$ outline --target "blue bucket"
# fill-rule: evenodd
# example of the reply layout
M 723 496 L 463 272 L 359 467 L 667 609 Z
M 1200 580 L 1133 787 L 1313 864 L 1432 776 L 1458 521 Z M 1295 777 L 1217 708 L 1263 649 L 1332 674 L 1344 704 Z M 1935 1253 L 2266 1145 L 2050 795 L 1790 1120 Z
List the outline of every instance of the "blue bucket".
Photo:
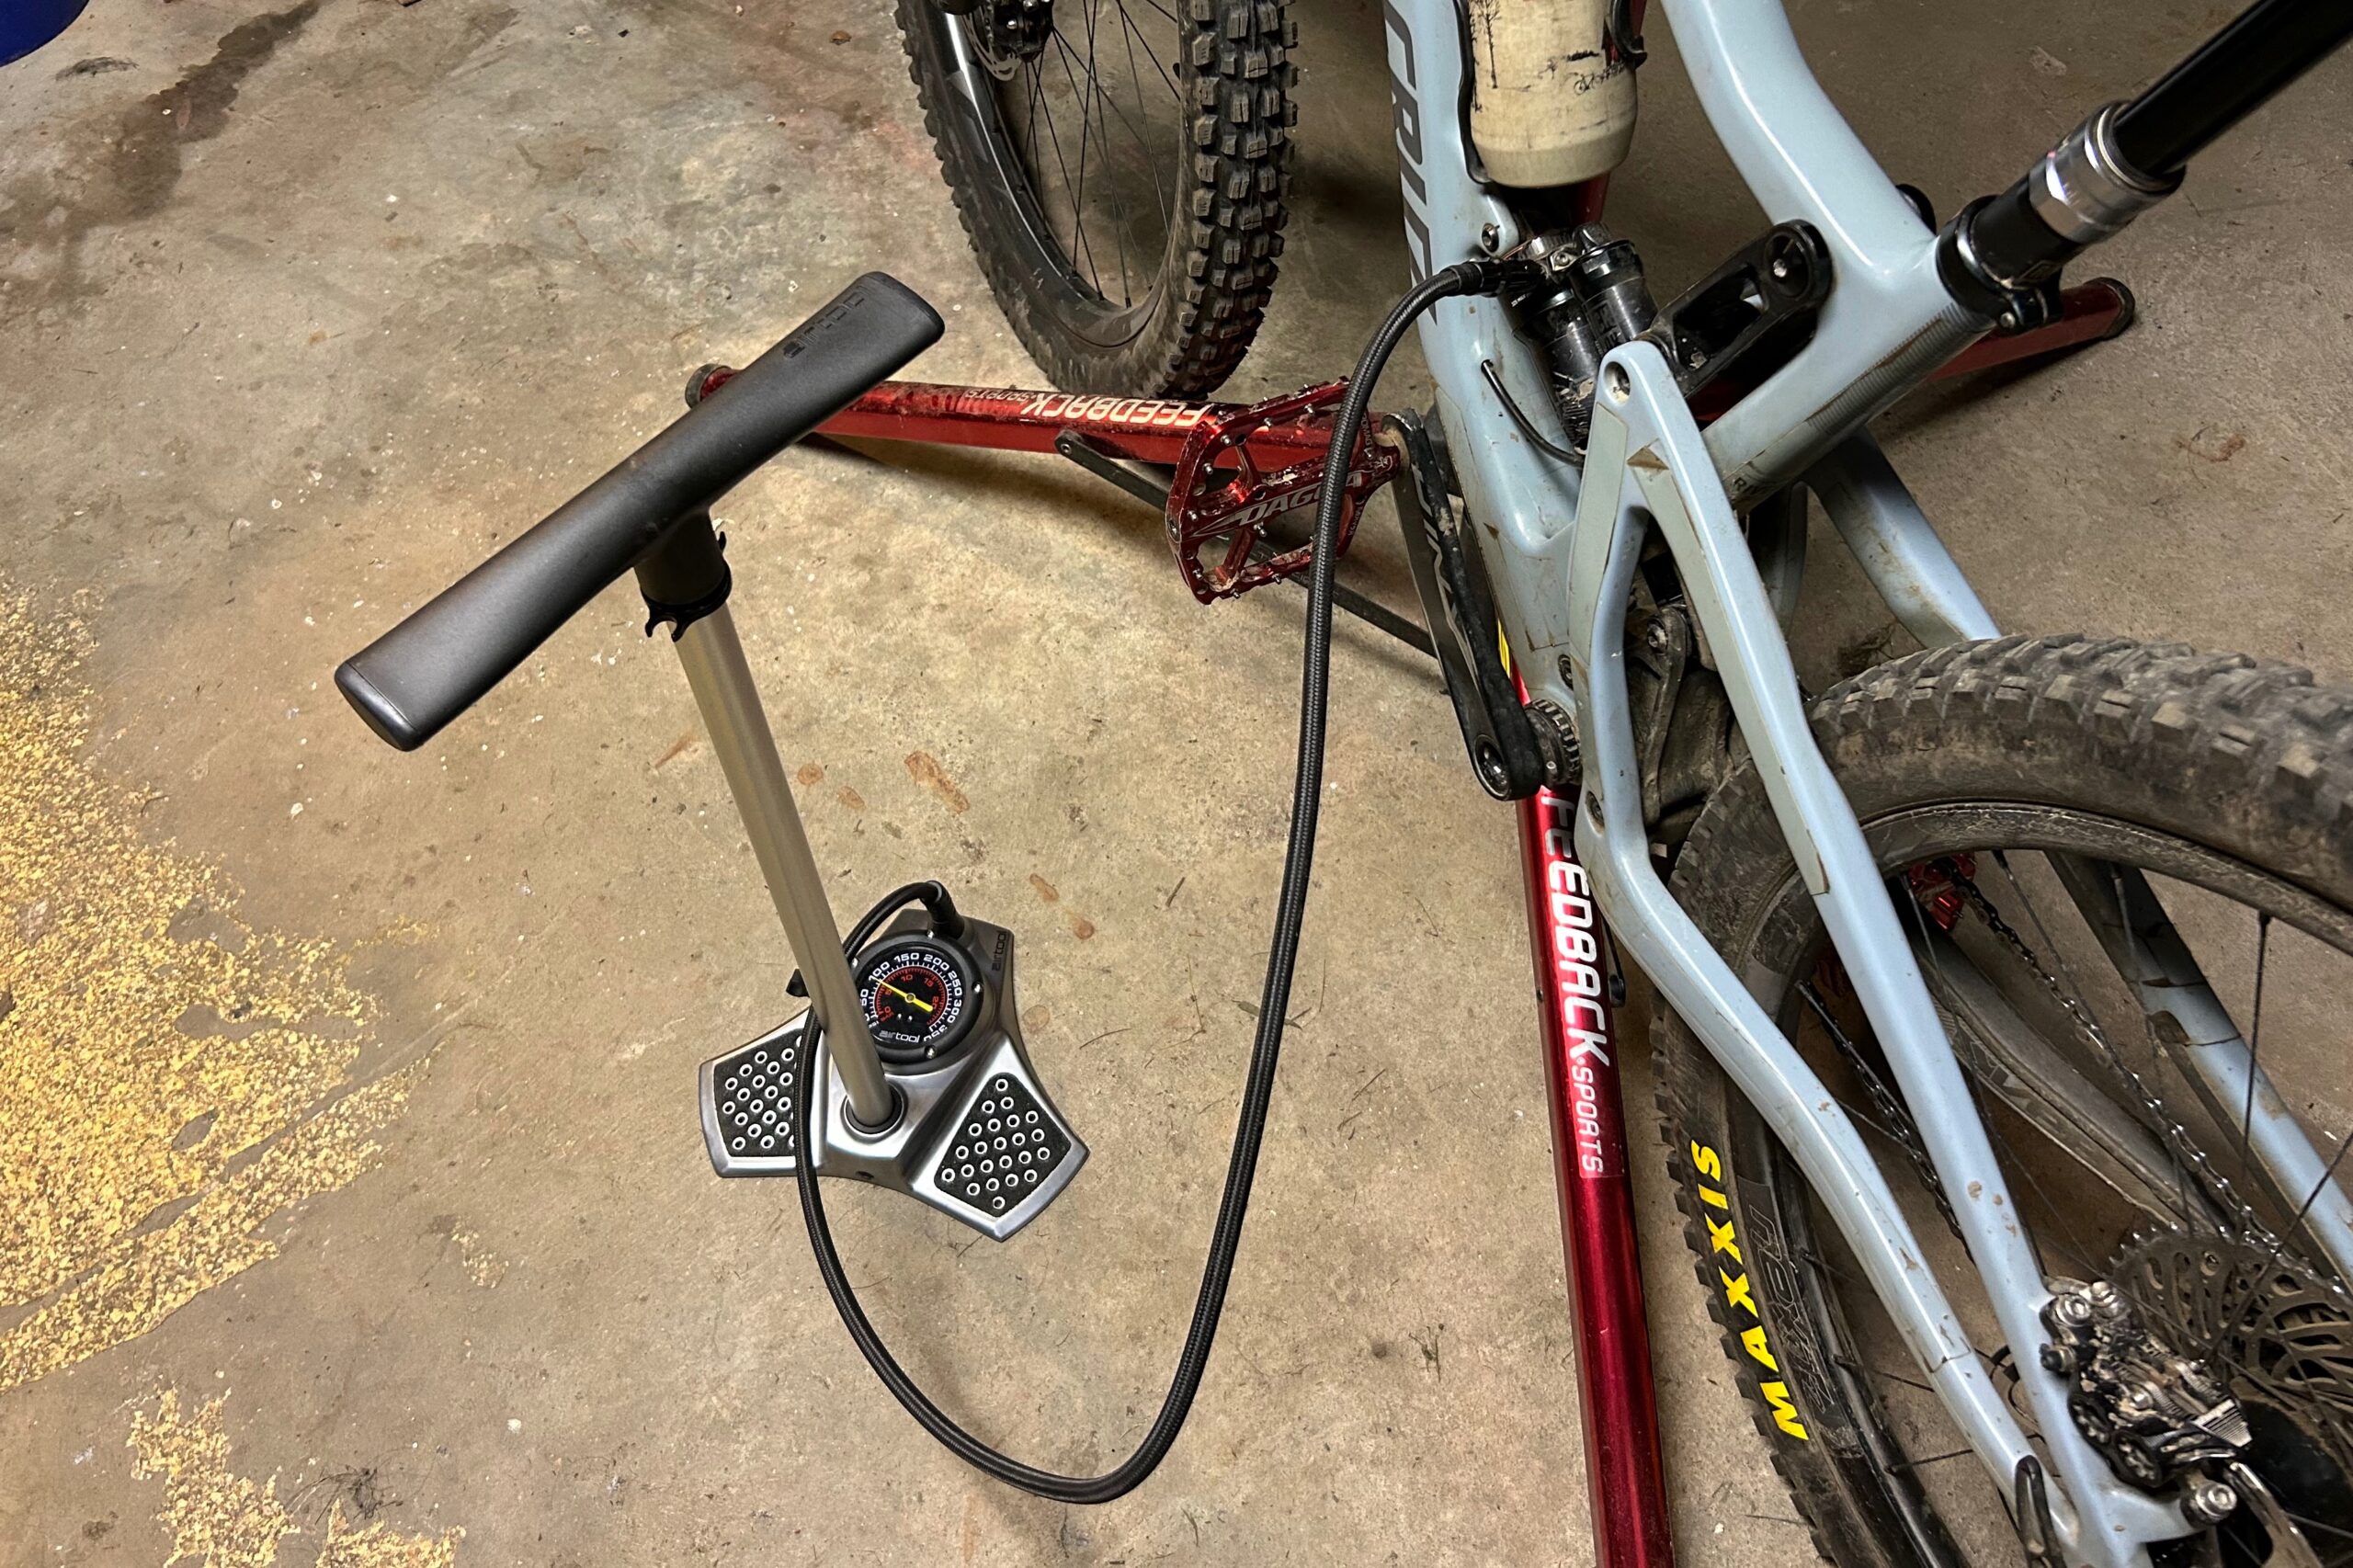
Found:
M 59 36 L 83 11 L 88 0 L 0 0 L 0 65 L 4 65 L 35 51 Z

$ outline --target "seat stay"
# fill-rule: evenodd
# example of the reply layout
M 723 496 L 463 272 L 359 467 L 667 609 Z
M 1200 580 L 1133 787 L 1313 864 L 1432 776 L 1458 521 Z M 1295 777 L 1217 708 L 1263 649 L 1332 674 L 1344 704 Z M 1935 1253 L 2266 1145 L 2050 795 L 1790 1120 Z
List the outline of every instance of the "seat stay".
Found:
M 1791 853 L 1913 1112 L 2006 1339 L 2014 1346 L 2040 1344 L 2049 1290 L 1963 1075 L 1855 814 L 1813 741 L 1790 656 L 1704 439 L 1658 349 L 1635 342 L 1605 358 L 1565 586 L 1572 639 L 1566 671 L 1586 764 L 1576 841 L 1610 926 L 1792 1153 L 1967 1442 L 2006 1496 L 2031 1449 L 1983 1366 L 1877 1163 L 1821 1080 L 1675 901 L 1653 865 L 1643 824 L 1622 652 L 1625 610 L 1643 542 L 1654 528 L 1673 556 Z M 2178 1510 L 2118 1481 L 2067 1414 L 2067 1384 L 2026 1357 L 2012 1358 L 2049 1458 L 2053 1522 L 2076 1559 L 2114 1568 L 2146 1564 L 2146 1543 L 2188 1533 Z

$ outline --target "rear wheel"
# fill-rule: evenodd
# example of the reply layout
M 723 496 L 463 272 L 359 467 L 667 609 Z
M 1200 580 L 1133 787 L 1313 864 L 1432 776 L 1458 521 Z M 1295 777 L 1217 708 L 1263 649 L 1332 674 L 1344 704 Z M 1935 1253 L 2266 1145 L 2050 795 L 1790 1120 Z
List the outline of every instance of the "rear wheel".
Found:
M 1290 52 L 1297 36 L 1284 0 L 960 0 L 955 13 L 930 0 L 899 0 L 898 15 L 922 108 L 968 236 L 998 303 L 1024 346 L 1059 390 L 1204 397 L 1233 374 L 1262 320 L 1280 253 L 1293 108 Z
M 1863 822 L 2048 1278 L 2112 1284 L 2144 1340 L 2204 1364 L 2244 1405 L 2251 1436 L 2239 1455 L 2261 1485 L 2217 1530 L 2162 1549 L 2161 1563 L 2353 1562 L 2353 1321 L 2341 1242 L 2325 1241 L 2317 1216 L 2344 1211 L 2353 1115 L 2353 697 L 2315 687 L 2302 670 L 2128 643 L 2045 638 L 1936 650 L 1866 672 L 1816 704 L 1815 735 Z M 2006 1503 L 1930 1392 L 1795 1163 L 1690 1031 L 1664 1009 L 1654 1034 L 1671 1165 L 1699 1274 L 1764 1437 L 1826 1556 L 1842 1564 L 2023 1563 Z M 1799 1046 L 1870 1145 L 1997 1387 L 2041 1346 L 2003 1344 L 1890 1070 L 1852 998 L 1752 769 L 1709 803 L 1677 862 L 1675 893 Z M 2131 885 L 2122 867 L 2139 870 L 2195 956 L 2323 1167 L 2309 1188 L 2290 1191 L 2249 1153 L 2258 1105 L 2213 1091 L 2179 1033 L 2144 1015 L 2083 910 Z M 2266 1507 L 2299 1529 L 2313 1558 L 2297 1558 L 2261 1527 Z

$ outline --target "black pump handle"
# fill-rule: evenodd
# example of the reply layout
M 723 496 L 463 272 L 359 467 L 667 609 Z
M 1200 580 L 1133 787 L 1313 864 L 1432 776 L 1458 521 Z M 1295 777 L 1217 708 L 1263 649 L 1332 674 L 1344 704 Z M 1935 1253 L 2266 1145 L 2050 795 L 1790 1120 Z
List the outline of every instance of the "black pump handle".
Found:
M 573 615 L 741 481 L 938 339 L 943 321 L 926 302 L 892 277 L 870 272 L 598 480 L 342 665 L 335 676 L 339 688 L 377 735 L 404 751 L 420 746 L 513 670 Z

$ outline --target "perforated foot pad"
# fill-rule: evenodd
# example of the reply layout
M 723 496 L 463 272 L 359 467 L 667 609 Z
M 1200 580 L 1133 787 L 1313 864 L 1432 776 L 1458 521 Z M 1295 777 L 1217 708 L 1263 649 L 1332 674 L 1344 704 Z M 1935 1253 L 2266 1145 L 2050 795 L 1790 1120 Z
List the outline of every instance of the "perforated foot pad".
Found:
M 945 1196 L 992 1216 L 1003 1215 L 1040 1187 L 1050 1187 L 1051 1176 L 1070 1151 L 1071 1140 L 1026 1084 L 1008 1074 L 996 1074 L 983 1083 L 979 1096 L 968 1109 L 945 1158 L 933 1172 L 933 1180 Z
M 720 1174 L 785 1174 L 795 1169 L 790 1108 L 801 1063 L 801 1038 L 797 1022 L 705 1065 L 703 1103 L 706 1138 Z

